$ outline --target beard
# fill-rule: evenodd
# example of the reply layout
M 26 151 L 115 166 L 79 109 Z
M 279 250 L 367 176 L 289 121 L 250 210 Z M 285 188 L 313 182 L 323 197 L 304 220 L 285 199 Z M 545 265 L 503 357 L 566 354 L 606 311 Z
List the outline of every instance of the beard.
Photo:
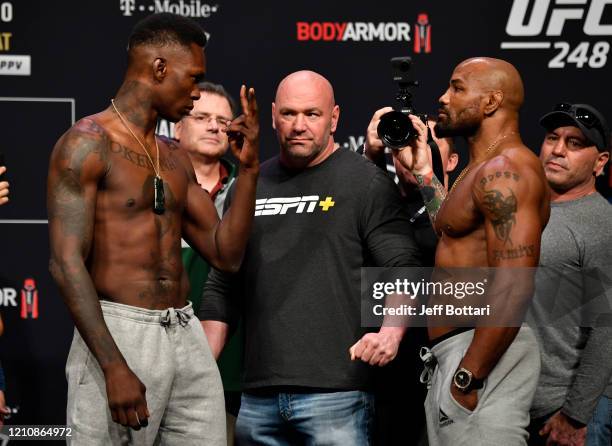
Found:
M 474 135 L 479 128 L 482 121 L 479 113 L 478 104 L 476 103 L 465 108 L 455 115 L 449 111 L 445 111 L 446 116 L 443 120 L 438 120 L 434 128 L 434 132 L 438 138 L 454 137 L 458 136 L 467 137 Z

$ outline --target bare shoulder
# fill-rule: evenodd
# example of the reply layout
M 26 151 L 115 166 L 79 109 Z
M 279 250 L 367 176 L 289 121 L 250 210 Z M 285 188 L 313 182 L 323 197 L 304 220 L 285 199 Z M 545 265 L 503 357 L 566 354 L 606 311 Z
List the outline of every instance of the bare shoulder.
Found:
M 96 115 L 83 118 L 78 121 L 60 137 L 54 148 L 54 152 L 82 152 L 95 151 L 99 152 L 108 148 L 110 142 L 110 138 L 109 134 L 96 117 Z
M 195 173 L 190 159 L 186 151 L 180 147 L 179 142 L 171 138 L 164 136 L 159 135 L 158 139 L 160 146 L 160 150 L 168 154 L 168 156 L 175 157 L 181 164 L 185 170 L 187 176 L 195 181 Z
M 476 173 L 473 185 L 473 192 L 479 197 L 493 190 L 512 195 L 516 197 L 523 196 L 539 202 L 546 194 L 546 181 L 540 160 L 533 152 L 523 145 L 510 145 L 502 149 L 500 154 L 492 158 L 481 165 Z
M 175 140 L 166 136 L 161 135 L 157 135 L 159 145 L 162 150 L 166 150 L 174 155 L 178 155 L 183 152 L 180 148 L 179 142 Z
M 96 115 L 83 118 L 75 123 L 70 129 L 63 134 L 57 142 L 53 150 L 51 158 L 51 169 L 56 168 L 72 170 L 79 174 L 84 167 L 106 170 L 108 159 L 108 152 L 111 140 L 107 131 L 101 124 Z

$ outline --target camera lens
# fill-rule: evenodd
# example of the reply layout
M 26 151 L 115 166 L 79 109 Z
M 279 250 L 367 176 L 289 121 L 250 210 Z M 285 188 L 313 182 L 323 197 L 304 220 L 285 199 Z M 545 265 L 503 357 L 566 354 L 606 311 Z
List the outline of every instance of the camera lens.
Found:
M 410 120 L 407 116 L 400 112 L 396 111 L 386 113 L 382 116 L 377 129 L 378 135 L 385 145 L 391 149 L 395 149 L 403 147 L 407 145 L 410 139 L 416 135 L 416 133 Z

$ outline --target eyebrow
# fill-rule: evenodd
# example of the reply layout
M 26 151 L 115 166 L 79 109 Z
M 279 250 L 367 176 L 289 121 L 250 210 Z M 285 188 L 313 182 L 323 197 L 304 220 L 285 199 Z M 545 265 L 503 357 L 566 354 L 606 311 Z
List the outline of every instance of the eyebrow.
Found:
M 195 113 L 190 115 L 190 116 L 197 117 L 208 117 L 214 114 L 206 112 L 197 112 Z M 216 117 L 225 120 L 230 121 L 233 119 L 222 115 L 218 115 L 217 113 Z
M 316 107 L 312 107 L 304 110 L 297 110 L 293 108 L 289 107 L 283 107 L 279 109 L 280 114 L 281 113 L 290 112 L 300 113 L 300 112 L 304 113 L 308 113 L 313 112 L 323 113 L 322 109 Z
M 454 78 L 452 80 L 451 78 L 450 84 L 453 85 L 460 84 L 464 83 L 464 81 L 460 79 Z
M 585 146 L 589 146 L 589 141 L 585 138 L 583 136 L 577 135 L 566 135 L 565 139 L 569 140 L 573 139 L 578 141 Z M 556 131 L 558 130 L 551 130 L 553 131 L 548 131 L 546 135 L 553 135 L 559 138 L 563 137 Z

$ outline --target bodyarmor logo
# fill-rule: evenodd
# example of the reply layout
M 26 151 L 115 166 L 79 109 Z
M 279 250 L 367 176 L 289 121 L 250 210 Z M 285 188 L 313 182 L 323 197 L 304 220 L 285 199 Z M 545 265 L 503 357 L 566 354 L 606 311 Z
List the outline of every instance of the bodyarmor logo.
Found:
M 327 196 L 324 200 L 320 200 L 318 195 L 310 196 L 288 197 L 266 198 L 256 200 L 255 216 L 280 215 L 284 215 L 291 209 L 295 209 L 295 214 L 309 213 L 313 213 L 318 205 L 323 212 L 328 212 L 335 204 L 331 196 Z
M 20 315 L 22 319 L 27 319 L 29 315 L 33 319 L 37 319 L 39 314 L 38 311 L 38 291 L 36 287 L 35 280 L 32 278 L 25 279 L 23 287 L 21 291 L 21 313 Z
M 587 0 L 556 0 L 551 8 L 551 0 L 514 0 L 508 18 L 505 30 L 508 36 L 524 38 L 522 41 L 507 41 L 501 43 L 501 48 L 509 50 L 524 49 L 555 49 L 559 51 L 548 63 L 548 68 L 563 68 L 568 64 L 574 64 L 578 68 L 588 67 L 593 68 L 601 68 L 606 65 L 608 53 L 610 49 L 609 38 L 597 42 L 581 41 L 574 47 L 567 41 L 551 41 L 546 37 L 562 37 L 567 23 L 573 21 L 581 24 L 584 38 L 596 36 L 612 36 L 612 24 L 602 23 L 605 7 L 612 4 L 612 0 L 592 0 L 586 8 Z
M 123 13 L 124 16 L 131 16 L 134 10 L 136 9 L 135 0 L 120 0 L 120 9 Z
M 296 22 L 297 41 L 406 41 L 410 41 L 410 24 L 405 22 L 389 23 L 355 22 Z
M 431 26 L 429 22 L 428 16 L 425 12 L 418 15 L 417 22 L 415 25 L 414 50 L 415 53 L 420 53 L 422 52 L 427 53 L 431 53 Z

